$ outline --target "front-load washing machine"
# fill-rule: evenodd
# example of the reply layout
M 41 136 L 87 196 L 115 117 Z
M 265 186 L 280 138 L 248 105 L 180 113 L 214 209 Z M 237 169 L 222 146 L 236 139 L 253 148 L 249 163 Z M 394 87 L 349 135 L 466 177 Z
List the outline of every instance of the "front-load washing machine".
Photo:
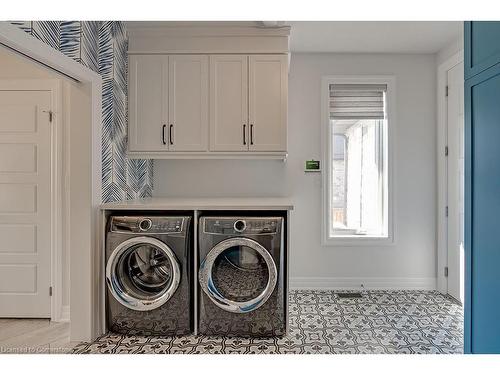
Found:
M 199 294 L 199 310 L 198 333 L 207 335 L 266 337 L 273 336 L 283 336 L 286 332 L 286 297 L 284 281 L 284 219 L 280 217 L 201 217 L 199 223 L 199 284 L 203 292 Z
M 125 334 L 150 335 L 182 335 L 192 332 L 192 323 L 191 276 L 192 262 L 190 237 L 191 217 L 185 216 L 110 216 L 106 241 L 106 282 L 107 286 L 106 301 L 107 322 L 109 331 Z

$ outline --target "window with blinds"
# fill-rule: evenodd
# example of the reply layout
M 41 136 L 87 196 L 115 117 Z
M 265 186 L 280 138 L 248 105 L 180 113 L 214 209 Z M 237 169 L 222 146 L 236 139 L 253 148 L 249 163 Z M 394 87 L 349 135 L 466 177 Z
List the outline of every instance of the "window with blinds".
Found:
M 327 86 L 329 119 L 330 129 L 329 150 L 331 174 L 329 190 L 330 198 L 329 216 L 330 230 L 330 237 L 367 237 L 388 238 L 388 229 L 387 136 L 387 113 L 386 108 L 387 84 L 365 84 L 361 83 L 351 84 L 330 82 Z
M 367 84 L 369 85 L 357 84 L 329 84 L 329 95 L 330 99 L 329 103 L 330 115 L 330 119 L 385 119 L 384 100 L 385 93 L 387 90 L 387 85 Z

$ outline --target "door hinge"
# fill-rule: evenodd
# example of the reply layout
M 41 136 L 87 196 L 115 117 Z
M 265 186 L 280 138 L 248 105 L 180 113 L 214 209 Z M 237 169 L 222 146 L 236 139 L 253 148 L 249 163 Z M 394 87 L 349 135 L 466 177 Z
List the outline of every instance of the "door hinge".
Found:
M 53 294 L 53 289 L 51 285 L 49 288 L 49 296 L 52 296 Z
M 447 277 L 448 277 L 448 266 L 444 267 L 444 276 Z
M 445 216 L 448 217 L 449 212 L 449 208 L 447 205 L 445 208 Z
M 447 85 L 445 89 L 445 96 L 448 97 L 449 95 L 449 86 Z
M 448 156 L 449 152 L 449 150 L 448 146 L 445 146 L 445 156 Z

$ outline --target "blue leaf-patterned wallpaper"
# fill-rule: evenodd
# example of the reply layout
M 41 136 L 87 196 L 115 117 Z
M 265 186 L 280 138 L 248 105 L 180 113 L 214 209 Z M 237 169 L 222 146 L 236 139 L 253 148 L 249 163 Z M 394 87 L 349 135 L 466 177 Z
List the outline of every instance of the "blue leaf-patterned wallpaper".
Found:
M 12 21 L 11 23 L 17 26 L 26 32 L 101 75 L 103 81 L 102 96 L 102 164 L 103 202 L 148 197 L 152 195 L 153 166 L 151 160 L 138 160 L 126 158 L 127 136 L 127 53 L 128 41 L 124 24 L 118 21 Z

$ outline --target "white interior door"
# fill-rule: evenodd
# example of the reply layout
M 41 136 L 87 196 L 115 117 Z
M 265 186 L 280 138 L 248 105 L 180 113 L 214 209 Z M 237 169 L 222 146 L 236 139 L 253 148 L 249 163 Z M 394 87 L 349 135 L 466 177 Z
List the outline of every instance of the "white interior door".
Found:
M 129 123 L 128 146 L 130 151 L 164 151 L 168 150 L 167 133 L 168 109 L 168 56 L 154 55 L 131 55 L 129 58 Z
M 214 55 L 210 57 L 210 150 L 215 151 L 244 151 L 248 150 L 249 140 L 248 136 L 249 132 L 248 115 L 248 56 L 244 55 Z
M 447 143 L 448 147 L 447 168 L 447 194 L 448 216 L 447 246 L 448 254 L 447 258 L 448 264 L 448 294 L 463 303 L 464 299 L 464 249 L 463 245 L 464 237 L 464 104 L 464 81 L 463 62 L 448 70 L 447 77 L 448 92 L 447 109 Z
M 286 151 L 287 147 L 287 93 L 288 55 L 253 55 L 249 57 L 249 106 L 250 140 L 249 149 L 252 151 Z
M 0 317 L 50 317 L 51 311 L 49 291 L 51 276 L 51 139 L 51 126 L 48 113 L 51 109 L 51 91 L 15 91 L 3 90 L 0 80 Z
M 208 125 L 209 121 L 208 112 L 208 56 L 204 55 L 171 55 L 169 59 L 169 127 L 168 131 L 169 147 L 169 151 L 206 151 L 208 148 Z

